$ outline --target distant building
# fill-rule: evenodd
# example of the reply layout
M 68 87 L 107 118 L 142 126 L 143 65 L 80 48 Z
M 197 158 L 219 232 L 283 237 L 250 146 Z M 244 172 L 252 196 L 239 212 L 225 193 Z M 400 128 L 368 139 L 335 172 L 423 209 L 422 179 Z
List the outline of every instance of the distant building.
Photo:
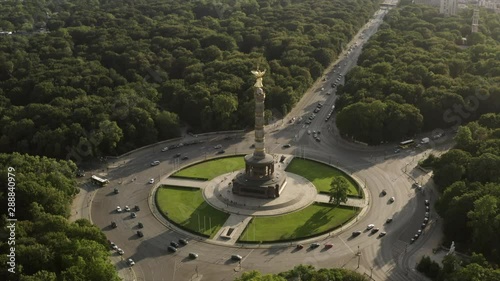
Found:
M 433 6 L 439 7 L 440 5 L 440 0 L 414 0 L 414 3 L 417 4 L 421 4 Z
M 446 16 L 451 16 L 456 15 L 458 8 L 458 0 L 441 0 L 440 3 L 440 13 L 445 15 Z
M 479 0 L 478 2 L 478 6 L 487 8 L 488 9 L 495 11 L 496 13 L 500 13 L 500 0 Z

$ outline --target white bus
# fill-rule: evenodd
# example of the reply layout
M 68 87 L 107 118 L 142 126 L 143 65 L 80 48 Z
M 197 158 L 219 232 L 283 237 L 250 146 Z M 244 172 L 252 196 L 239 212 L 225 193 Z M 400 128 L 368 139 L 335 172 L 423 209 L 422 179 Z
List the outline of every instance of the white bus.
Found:
M 92 175 L 91 180 L 91 182 L 100 186 L 105 186 L 108 182 L 109 184 L 109 180 L 103 178 L 97 177 L 99 176 Z
M 409 139 L 411 140 L 407 140 L 402 142 L 401 141 L 399 145 L 401 149 L 405 149 L 413 145 L 414 144 L 414 140 L 413 139 Z

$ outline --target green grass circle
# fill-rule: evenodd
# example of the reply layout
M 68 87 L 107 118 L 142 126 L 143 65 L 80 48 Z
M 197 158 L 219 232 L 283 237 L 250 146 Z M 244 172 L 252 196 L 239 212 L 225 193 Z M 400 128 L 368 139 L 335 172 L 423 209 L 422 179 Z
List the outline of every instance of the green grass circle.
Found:
M 261 216 L 253 218 L 239 238 L 239 242 L 258 243 L 298 240 L 327 233 L 348 222 L 359 212 L 358 208 L 340 206 L 336 207 L 332 205 L 323 203 L 315 203 L 303 209 L 287 214 L 275 216 Z M 156 193 L 156 202 L 161 214 L 174 224 L 186 230 L 207 237 L 213 238 L 231 214 L 216 209 L 205 202 L 200 189 L 174 186 L 161 186 Z M 331 166 L 313 160 L 294 158 L 285 171 L 300 175 L 307 179 L 314 184 L 318 192 L 328 192 L 331 180 L 335 177 L 341 176 L 346 178 L 349 183 L 349 196 L 360 196 L 358 185 L 352 178 L 343 172 Z M 243 169 L 245 164 L 242 156 L 231 156 L 206 161 L 188 166 L 172 175 L 174 177 L 191 178 L 211 180 L 219 175 Z

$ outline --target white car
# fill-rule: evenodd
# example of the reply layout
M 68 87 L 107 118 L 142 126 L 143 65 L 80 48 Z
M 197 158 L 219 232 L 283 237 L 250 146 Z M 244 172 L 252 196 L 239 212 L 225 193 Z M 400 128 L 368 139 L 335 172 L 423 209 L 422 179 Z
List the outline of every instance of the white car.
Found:
M 151 164 L 151 166 L 155 166 L 160 164 L 160 161 L 153 161 Z
M 116 249 L 119 255 L 123 255 L 124 253 L 124 251 L 120 248 L 118 248 Z
M 161 150 L 163 152 L 168 151 L 169 148 L 167 147 L 169 146 L 165 147 Z
M 130 267 L 131 266 L 135 265 L 135 262 L 130 258 L 128 260 L 127 258 L 127 263 Z
M 214 149 L 221 149 L 222 147 L 223 146 L 219 144 L 219 145 L 214 146 Z
M 117 212 L 122 212 L 122 210 L 120 206 L 117 206 L 116 209 Z
M 155 182 L 154 178 L 151 178 L 149 181 L 150 184 L 153 184 Z
M 124 210 L 127 212 L 131 211 L 130 210 L 129 206 L 125 206 Z
M 374 224 L 370 224 L 367 226 L 367 230 L 370 230 L 374 228 L 376 226 Z
M 392 203 L 395 202 L 395 198 L 393 197 L 391 197 L 389 201 Z

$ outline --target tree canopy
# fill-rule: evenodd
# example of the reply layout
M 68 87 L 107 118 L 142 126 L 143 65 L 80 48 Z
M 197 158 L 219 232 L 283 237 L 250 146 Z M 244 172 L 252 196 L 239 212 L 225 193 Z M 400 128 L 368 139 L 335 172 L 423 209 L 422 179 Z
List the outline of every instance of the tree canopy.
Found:
M 498 57 L 500 50 L 500 22 L 496 13 L 481 9 L 481 24 L 478 33 L 471 33 L 471 25 L 472 9 L 461 10 L 458 16 L 448 17 L 441 15 L 436 7 L 421 5 L 403 4 L 401 8 L 392 9 L 386 16 L 378 31 L 364 46 L 356 66 L 345 76 L 345 84 L 339 87 L 336 107 L 339 111 L 336 123 L 342 135 L 371 144 L 378 144 L 383 141 L 400 141 L 413 136 L 422 130 L 431 130 L 437 128 L 457 127 L 486 113 L 500 111 L 500 61 Z
M 487 261 L 485 266 L 480 263 L 460 269 L 466 277 L 479 267 L 484 271 L 485 280 L 497 280 L 500 273 L 497 269 L 494 273 L 492 270 L 500 265 L 500 242 L 497 238 L 500 228 L 500 178 L 498 174 L 500 167 L 500 114 L 489 113 L 481 116 L 478 121 L 471 122 L 464 126 L 460 127 L 455 138 L 456 142 L 455 148 L 438 157 L 429 157 L 426 161 L 428 165 L 432 167 L 434 173 L 433 178 L 442 193 L 436 203 L 436 209 L 444 221 L 444 232 L 446 239 L 445 243 L 449 245 L 454 240 L 458 250 L 467 253 L 475 252 L 484 256 Z M 476 280 L 474 279 L 461 279 L 460 274 L 453 273 L 457 279 L 445 279 L 449 280 Z
M 247 128 L 253 125 L 253 90 L 254 78 L 250 71 L 258 67 L 269 70 L 264 78 L 267 109 L 290 110 L 314 80 L 321 76 L 325 67 L 337 57 L 342 48 L 378 8 L 378 0 L 341 1 L 335 0 L 277 1 L 273 0 L 227 1 L 222 2 L 170 0 L 160 1 L 146 0 L 132 1 L 104 0 L 86 1 L 64 0 L 26 1 L 3 0 L 0 17 L 0 30 L 14 32 L 0 35 L 0 127 L 2 131 L 0 139 L 0 152 L 18 152 L 72 159 L 119 154 L 150 143 L 179 136 L 181 126 L 188 126 L 196 132 Z
M 1 263 L 0 280 L 7 280 L 119 280 L 115 269 L 108 260 L 109 252 L 109 245 L 102 231 L 87 220 L 81 219 L 72 223 L 68 221 L 71 201 L 77 191 L 74 177 L 76 169 L 75 164 L 67 161 L 50 159 L 45 157 L 22 155 L 18 153 L 8 154 L 0 154 L 0 170 L 7 171 L 9 167 L 14 168 L 9 170 L 15 180 L 15 186 L 11 191 L 7 185 L 9 175 L 5 172 L 0 175 L 1 181 L 4 185 L 0 194 L 1 201 L 6 203 L 9 192 L 15 192 L 15 238 L 15 244 L 11 244 L 5 239 L 0 242 L 1 253 L 10 253 L 11 246 L 15 248 L 15 275 L 7 271 L 9 258 L 4 254 L 0 257 Z M 5 230 L 7 225 L 12 223 L 7 221 L 8 209 L 3 207 L 0 211 L 0 220 L 1 228 Z

